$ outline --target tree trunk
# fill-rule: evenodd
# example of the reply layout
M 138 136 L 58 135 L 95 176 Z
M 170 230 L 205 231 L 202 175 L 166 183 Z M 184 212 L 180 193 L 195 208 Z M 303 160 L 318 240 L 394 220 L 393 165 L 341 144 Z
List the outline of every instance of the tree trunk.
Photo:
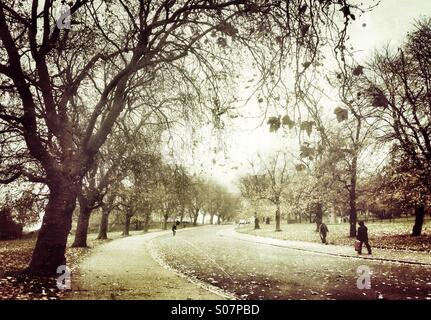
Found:
M 350 231 L 349 236 L 352 237 L 356 237 L 356 232 L 357 216 L 355 202 L 352 198 L 354 196 L 350 195 L 350 210 L 349 217 Z
M 146 213 L 144 217 L 144 222 L 143 229 L 144 233 L 147 233 L 149 231 L 150 219 L 151 215 L 150 213 Z
M 193 226 L 197 226 L 197 222 L 199 211 L 199 209 L 195 209 L 195 212 L 193 218 Z
M 53 186 L 50 186 L 50 193 L 48 203 L 46 207 L 41 227 L 30 264 L 27 270 L 30 274 L 35 275 L 48 276 L 55 275 L 58 267 L 66 264 L 65 253 L 67 238 L 71 229 L 73 212 L 76 206 L 76 201 L 78 189 L 74 183 L 68 179 L 62 179 L 62 181 Z
M 255 218 L 254 225 L 255 223 L 254 228 L 255 230 L 260 229 L 259 220 L 257 213 L 256 211 L 255 213 Z
M 202 219 L 202 223 L 204 226 L 205 222 L 205 216 L 207 215 L 203 214 Z
M 423 223 L 424 221 L 425 212 L 425 208 L 424 204 L 419 204 L 415 209 L 415 223 L 412 232 L 412 236 L 420 236 L 422 232 Z
M 316 232 L 319 232 L 320 226 L 322 224 L 323 218 L 323 213 L 322 204 L 319 202 L 318 201 L 315 205 L 315 214 Z
M 91 207 L 88 207 L 85 202 L 85 201 L 82 202 L 83 206 L 80 207 L 80 213 L 78 219 L 77 227 L 74 241 L 72 245 L 72 247 L 87 247 L 87 238 L 89 222 L 90 216 L 92 211 Z
M 211 214 L 210 217 L 210 224 L 212 225 L 214 222 L 214 214 Z
M 104 207 L 102 207 L 102 214 L 99 229 L 99 233 L 97 239 L 102 240 L 106 240 L 108 237 L 107 238 L 108 226 L 110 210 Z
M 164 215 L 163 228 L 163 230 L 167 230 L 167 223 L 169 215 L 168 217 L 168 215 Z
M 220 225 L 221 221 L 220 216 L 219 214 L 217 217 L 217 224 Z
M 124 227 L 123 234 L 121 235 L 125 236 L 129 236 L 130 227 L 130 223 L 132 215 L 128 214 L 126 214 Z
M 275 217 L 276 223 L 276 227 L 275 231 L 277 232 L 282 231 L 281 228 L 281 220 L 280 205 L 278 202 L 276 205 L 276 212 Z
M 350 231 L 349 236 L 352 237 L 356 237 L 357 212 L 356 205 L 356 195 L 357 173 L 357 157 L 355 156 L 352 160 L 351 182 L 351 183 L 349 191 L 349 202 L 350 208 L 349 217 Z

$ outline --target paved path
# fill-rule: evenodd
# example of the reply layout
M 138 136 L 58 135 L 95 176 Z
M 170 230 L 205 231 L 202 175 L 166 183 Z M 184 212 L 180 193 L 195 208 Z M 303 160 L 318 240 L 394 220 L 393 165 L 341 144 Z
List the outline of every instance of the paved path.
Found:
M 163 236 L 155 238 L 153 242 L 163 260 L 173 268 L 183 273 L 219 287 L 234 294 L 240 299 L 431 299 L 431 266 L 395 262 L 377 259 L 383 252 L 377 252 L 373 259 L 359 259 L 354 255 L 330 252 L 330 250 L 344 250 L 348 247 L 341 248 L 301 242 L 280 242 L 270 239 L 238 234 L 232 230 L 232 226 L 216 226 L 180 234 L 176 237 Z M 370 272 L 371 289 L 359 289 L 357 285 L 358 279 L 358 269 L 368 268 Z M 328 252 L 317 252 L 328 249 Z
M 373 259 L 359 259 L 344 251 L 348 247 L 326 246 L 320 244 L 274 240 L 236 233 L 231 226 L 209 226 L 200 228 L 180 230 L 174 238 L 170 232 L 154 233 L 115 240 L 98 247 L 81 263 L 78 274 L 72 278 L 73 292 L 67 297 L 74 299 L 216 299 L 234 297 L 241 299 L 431 299 L 431 266 L 387 261 L 384 256 L 385 252 L 377 252 Z M 357 287 L 358 279 L 358 268 L 365 268 L 370 270 L 371 289 L 361 289 Z
M 115 240 L 99 246 L 80 264 L 78 273 L 72 276 L 72 292 L 65 297 L 69 299 L 162 299 L 221 299 L 222 297 L 207 290 L 164 268 L 153 258 L 147 245 L 153 238 L 165 234 L 171 236 L 171 232 L 155 232 L 149 234 L 132 236 Z

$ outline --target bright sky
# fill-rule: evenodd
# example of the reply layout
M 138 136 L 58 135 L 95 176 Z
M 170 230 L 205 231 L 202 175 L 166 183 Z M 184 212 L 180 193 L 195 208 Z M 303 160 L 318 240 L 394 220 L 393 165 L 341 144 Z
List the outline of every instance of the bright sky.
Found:
M 211 177 L 225 185 L 232 191 L 237 191 L 236 182 L 239 176 L 249 171 L 248 159 L 256 159 L 257 153 L 267 155 L 278 149 L 283 148 L 294 153 L 298 151 L 298 141 L 291 136 L 285 136 L 282 132 L 270 133 L 265 121 L 261 118 L 253 118 L 249 115 L 257 116 L 259 108 L 254 98 L 242 111 L 243 116 L 233 120 L 233 125 L 217 133 L 207 128 L 200 130 L 199 143 L 193 152 L 183 153 L 183 161 L 197 173 Z M 361 16 L 351 25 L 349 45 L 353 46 L 356 53 L 356 58 L 359 62 L 369 58 L 375 49 L 381 48 L 388 43 L 396 47 L 400 45 L 416 20 L 422 16 L 431 16 L 431 0 L 382 0 L 379 6 L 372 11 Z M 222 141 L 226 141 L 224 149 Z M 215 148 L 218 153 L 213 153 Z M 245 110 L 248 114 L 244 114 Z

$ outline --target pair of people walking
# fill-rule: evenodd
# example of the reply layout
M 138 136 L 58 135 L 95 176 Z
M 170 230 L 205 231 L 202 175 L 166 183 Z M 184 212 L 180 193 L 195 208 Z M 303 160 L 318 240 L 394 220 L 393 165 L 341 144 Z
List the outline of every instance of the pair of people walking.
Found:
M 371 247 L 369 243 L 368 234 L 368 229 L 363 221 L 359 221 L 359 226 L 357 232 L 357 245 L 355 245 L 356 251 L 357 249 L 358 254 L 362 254 L 362 249 L 363 245 L 365 245 L 369 254 L 371 255 L 372 251 Z M 328 244 L 326 238 L 329 231 L 329 230 L 326 224 L 322 222 L 319 227 L 319 233 L 322 243 L 327 244 Z

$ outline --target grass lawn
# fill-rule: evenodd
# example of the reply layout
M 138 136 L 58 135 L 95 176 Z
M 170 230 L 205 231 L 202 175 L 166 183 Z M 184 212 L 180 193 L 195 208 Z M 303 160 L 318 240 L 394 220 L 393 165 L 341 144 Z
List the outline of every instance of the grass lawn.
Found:
M 395 222 L 368 222 L 367 224 L 371 246 L 380 248 L 406 250 L 425 251 L 431 252 L 431 223 L 427 220 L 423 228 L 423 235 L 419 237 L 410 237 L 413 221 L 397 221 Z M 269 225 L 261 224 L 261 229 L 254 230 L 254 224 L 242 225 L 236 230 L 240 232 L 260 236 L 286 240 L 295 240 L 311 242 L 321 242 L 319 235 L 315 230 L 316 224 L 282 224 L 281 228 L 282 232 L 275 232 L 275 223 Z M 349 229 L 349 224 L 336 224 L 328 226 L 329 231 L 327 239 L 330 244 L 345 245 L 353 245 L 354 240 L 348 237 Z

